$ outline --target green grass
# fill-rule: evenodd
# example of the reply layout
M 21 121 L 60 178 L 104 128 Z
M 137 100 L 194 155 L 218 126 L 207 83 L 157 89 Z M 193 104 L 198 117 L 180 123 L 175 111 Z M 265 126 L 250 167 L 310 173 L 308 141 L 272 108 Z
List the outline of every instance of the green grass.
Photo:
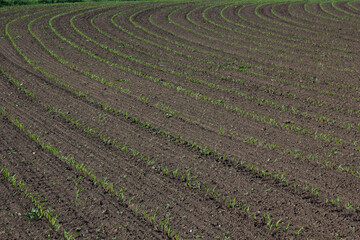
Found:
M 23 5 L 43 4 L 65 3 L 87 2 L 99 2 L 110 1 L 114 2 L 119 1 L 119 2 L 128 1 L 152 1 L 150 0 L 0 0 L 0 7 L 8 6 Z

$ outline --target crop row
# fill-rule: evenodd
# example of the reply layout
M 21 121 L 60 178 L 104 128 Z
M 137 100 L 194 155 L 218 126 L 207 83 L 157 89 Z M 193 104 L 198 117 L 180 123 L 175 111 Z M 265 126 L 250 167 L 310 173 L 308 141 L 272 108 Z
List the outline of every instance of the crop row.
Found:
M 323 116 L 322 118 L 324 119 Z M 316 137 L 316 136 L 315 135 L 315 137 Z
M 201 154 L 213 156 L 220 161 L 228 162 L 226 155 L 220 153 L 216 151 L 211 150 L 206 146 L 202 146 L 193 141 L 185 140 L 181 137 L 177 137 L 152 126 L 150 123 L 140 121 L 139 119 L 130 117 L 127 113 L 123 113 L 124 117 L 139 125 L 150 129 L 156 133 L 162 135 L 167 138 L 169 138 L 186 146 L 197 149 Z M 268 176 L 272 179 L 277 179 L 281 182 L 286 183 L 286 186 L 294 185 L 294 192 L 298 188 L 304 190 L 311 189 L 311 193 L 318 197 L 319 192 L 319 188 L 308 185 L 301 187 L 301 185 L 297 182 L 292 183 L 288 178 L 284 177 L 284 174 L 268 171 L 268 169 L 262 169 L 242 160 L 238 160 L 235 158 L 230 160 L 235 164 L 236 168 L 240 167 L 245 170 L 264 177 Z M 136 150 L 129 149 L 126 144 L 117 143 L 117 139 L 111 139 L 107 137 L 100 135 L 99 131 L 82 125 L 80 119 L 75 120 L 64 115 L 62 111 L 58 109 L 55 111 L 63 116 L 73 124 L 87 131 L 92 134 L 98 135 L 104 143 L 112 145 L 125 151 L 131 151 L 135 158 L 136 157 L 140 156 L 141 159 L 146 161 L 149 164 L 155 164 L 156 159 L 151 160 L 149 157 L 145 157 Z M 343 206 L 350 210 L 351 209 L 355 209 L 350 203 L 344 204 L 339 196 L 336 200 L 330 200 L 326 198 L 327 202 L 331 201 L 333 203 L 337 202 L 338 206 Z M 180 173 L 179 169 L 175 169 L 170 172 L 166 166 L 159 169 L 168 173 L 177 173 L 176 175 Z M 107 106 L 103 110 L 108 110 L 119 115 L 119 111 Z M 188 181 L 192 180 L 188 172 L 185 174 L 180 174 L 182 177 L 187 176 L 186 180 Z M 295 151 L 294 155 L 296 158 L 298 154 L 303 157 L 302 152 Z M 232 197 L 232 207 L 238 204 Z M 200 186 L 199 189 L 201 188 L 201 183 L 196 179 L 196 186 Z M 195 186 L 195 183 L 188 183 L 189 186 Z M 254 138 L 245 140 L 254 142 Z M 103 107 L 105 106 L 99 102 L 96 103 Z M 229 196 L 225 196 L 223 200 L 227 200 Z M 89 102 L 95 102 L 91 98 Z M 217 197 L 221 196 L 221 193 L 216 195 Z M 202 185 L 206 187 L 206 183 Z M 51 107 L 50 110 L 54 111 Z M 210 190 L 206 190 L 207 193 Z
M 199 120 L 205 125 L 210 124 L 209 135 L 214 136 L 218 133 L 222 139 L 241 141 L 241 145 L 248 145 L 253 150 L 259 146 L 272 154 L 284 157 L 289 154 L 303 163 L 310 162 L 319 169 L 326 168 L 359 177 L 358 167 L 345 162 L 335 162 L 341 158 L 332 159 L 337 152 L 337 148 L 344 148 L 346 153 L 357 153 L 360 149 L 355 132 L 360 130 L 357 119 L 359 111 L 352 106 L 341 106 L 337 103 L 355 97 L 356 88 L 349 80 L 349 84 L 313 79 L 319 87 L 315 90 L 323 93 L 327 100 L 322 97 L 288 95 L 283 89 L 274 90 L 276 83 L 287 82 L 295 93 L 300 88 L 313 91 L 310 81 L 305 84 L 297 83 L 289 77 L 276 79 L 275 83 L 268 84 L 264 81 L 252 83 L 250 79 L 236 80 L 240 76 L 260 76 L 260 73 L 250 69 L 261 69 L 261 65 L 236 63 L 223 64 L 219 61 L 231 55 L 225 53 L 225 57 L 216 56 L 210 60 L 196 53 L 217 54 L 220 49 L 212 48 L 209 52 L 203 42 L 196 46 L 179 38 L 177 34 L 173 38 L 161 37 L 169 43 L 174 43 L 175 39 L 180 39 L 176 45 L 183 48 L 172 48 L 155 42 L 139 34 L 142 31 L 132 31 L 126 24 L 116 23 L 122 16 L 118 14 L 112 15 L 111 20 L 131 36 L 145 43 L 149 49 L 163 49 L 178 59 L 189 59 L 189 63 L 181 63 L 176 60 L 168 60 L 159 54 L 141 48 L 127 40 L 123 40 L 101 29 L 95 23 L 107 6 L 102 6 L 79 13 L 74 10 L 58 14 L 54 12 L 42 14 L 28 22 L 27 30 L 40 46 L 54 59 L 69 70 L 117 91 L 118 95 L 125 96 L 139 106 L 156 109 L 166 117 L 165 121 L 174 122 L 180 119 L 193 128 L 200 127 L 198 120 L 192 121 L 193 116 L 198 119 L 202 114 L 189 114 L 188 110 L 194 106 L 212 106 L 215 110 L 224 111 L 226 116 L 236 115 L 237 120 L 245 119 L 249 123 L 253 122 L 260 126 L 271 126 L 271 130 L 281 134 L 284 129 L 288 135 L 295 133 L 307 140 L 313 139 L 326 148 L 323 154 L 325 158 L 310 152 L 314 149 L 302 151 L 297 149 L 305 148 L 307 143 L 298 147 L 283 146 L 273 141 L 269 142 L 260 136 L 247 136 L 226 128 L 219 123 L 212 125 L 218 117 Z M 12 34 L 15 28 L 10 27 L 18 20 L 24 20 L 31 15 L 27 15 L 8 22 L 5 28 L 6 35 L 19 54 L 37 73 L 56 84 L 59 89 L 65 89 L 84 106 L 92 106 L 101 110 L 104 115 L 98 115 L 101 123 L 103 116 L 120 117 L 121 121 L 134 124 L 141 131 L 150 131 L 162 141 L 167 139 L 187 149 L 224 166 L 229 165 L 241 175 L 255 175 L 262 182 L 269 182 L 278 191 L 282 186 L 289 195 L 304 196 L 311 196 L 313 206 L 320 207 L 326 202 L 349 211 L 350 215 L 358 214 L 359 208 L 355 202 L 351 203 L 341 196 L 333 198 L 333 193 L 308 184 L 304 179 L 298 180 L 275 169 L 266 169 L 261 163 L 237 158 L 223 149 L 210 149 L 204 140 L 202 144 L 190 136 L 179 134 L 178 130 L 162 130 L 154 120 L 149 121 L 136 117 L 137 113 L 117 109 L 119 105 L 123 108 L 128 108 L 108 99 L 103 101 L 86 87 L 82 88 L 65 82 L 53 72 L 54 68 L 48 68 L 33 60 L 26 47 Z M 98 129 L 94 129 L 81 119 L 77 119 L 58 108 L 41 103 L 43 108 L 47 108 L 74 126 L 117 150 L 122 149 L 152 166 L 160 174 L 185 182 L 188 188 L 198 190 L 213 199 L 219 200 L 230 209 L 238 209 L 258 222 L 258 213 L 249 207 L 252 203 L 247 204 L 242 200 L 238 200 L 237 196 L 226 193 L 205 182 L 185 168 L 167 166 L 124 143 L 119 143 L 117 139 L 102 133 L 99 129 L 106 126 L 101 124 Z M 72 59 L 61 56 L 50 46 L 49 41 L 37 34 L 34 26 L 45 17 L 49 19 L 50 32 L 56 35 L 54 42 L 58 40 L 67 45 L 65 52 L 76 51 L 78 55 L 85 56 L 88 63 L 98 62 L 110 68 L 126 72 L 127 76 L 133 76 L 146 81 L 147 86 L 153 84 L 156 89 L 166 89 L 166 93 L 173 93 L 178 100 L 168 103 L 165 97 L 155 98 L 154 92 L 147 91 L 149 95 L 138 94 L 135 81 L 131 81 L 132 87 L 125 87 L 102 76 L 98 72 L 86 70 L 80 63 L 70 63 Z M 147 13 L 142 9 L 131 14 L 129 23 L 146 32 L 153 33 L 152 36 L 157 37 L 154 29 L 142 26 L 139 16 Z M 198 7 L 186 13 L 188 23 L 182 27 L 192 25 L 191 30 L 198 26 L 206 30 L 195 17 L 202 8 Z M 72 34 L 79 34 L 79 39 L 67 37 L 57 25 L 57 19 L 68 19 Z M 267 212 L 260 221 L 271 229 L 278 229 L 283 219 L 274 219 Z M 34 100 L 34 95 L 2 68 L 1 73 L 6 77 L 25 94 Z M 100 10 L 90 21 L 94 29 L 84 30 L 76 21 L 83 21 L 85 15 Z M 137 206 L 135 212 L 143 210 L 141 215 L 154 224 L 158 209 L 148 210 Z M 34 135 L 33 139 L 43 148 L 49 150 L 53 146 Z M 156 15 L 144 15 L 152 26 L 160 26 Z M 105 180 L 100 183 L 106 191 L 110 192 L 114 185 Z M 211 6 L 202 11 L 204 20 L 211 21 L 210 16 Z M 92 30 L 99 32 L 100 40 L 104 35 L 109 41 L 103 42 L 95 40 Z M 126 46 L 123 50 L 113 49 L 112 44 Z M 335 117 L 332 113 L 341 113 L 352 118 Z M 322 82 L 341 90 L 330 91 Z M 239 106 L 229 99 L 234 97 L 242 102 Z M 236 77 L 230 76 L 230 72 L 240 66 L 244 66 L 237 69 Z M 205 65 L 212 66 L 219 66 L 219 70 L 206 69 Z M 81 41 L 88 41 L 95 50 L 82 44 Z M 178 234 L 172 232 L 171 227 L 169 237 L 179 238 Z M 183 24 L 177 20 L 177 16 L 173 15 L 172 21 L 179 25 Z M 301 111 L 308 104 L 313 105 L 309 111 Z M 165 224 L 157 224 L 162 229 L 169 224 L 165 217 Z M 186 103 L 184 99 L 193 99 L 197 104 Z M 185 110 L 176 110 L 180 105 L 185 103 Z M 276 4 L 270 9 L 276 17 Z M 165 66 L 154 62 L 158 60 L 166 62 Z M 183 72 L 182 67 L 196 72 Z M 194 48 L 194 55 L 185 52 Z M 222 31 L 215 30 L 219 35 L 225 37 Z M 305 100 L 300 106 L 296 103 L 301 99 Z M 197 67 L 192 67 L 193 63 L 202 63 Z M 267 96 L 255 90 L 262 89 Z M 292 120 L 283 122 L 283 116 Z M 220 29 L 223 25 L 212 22 Z M 173 31 L 165 27 L 161 28 L 168 32 Z M 254 111 L 252 106 L 261 106 Z M 226 79 L 220 80 L 215 79 L 222 76 Z M 300 233 L 303 228 L 293 230 Z M 269 46 L 276 43 L 269 40 Z M 332 103 L 332 97 L 339 99 Z M 337 131 L 327 133 L 326 129 Z M 305 119 L 309 124 L 301 124 Z M 205 38 L 213 35 L 208 32 Z M 170 78 L 163 80 L 162 75 Z M 289 223 L 283 230 L 289 229 Z M 155 60 L 146 59 L 153 56 Z M 326 114 L 328 108 L 333 110 Z M 226 87 L 231 84 L 237 87 Z M 350 90 L 344 94 L 344 89 Z M 218 37 L 217 42 L 223 41 Z M 280 117 L 273 117 L 280 113 Z M 18 124 L 19 130 L 23 126 Z M 289 99 L 289 103 L 283 103 Z
M 318 92 L 331 96 L 345 97 L 340 95 L 339 95 L 336 93 L 335 92 L 323 91 L 320 89 L 318 90 L 312 86 L 310 88 L 303 84 L 295 82 L 297 83 L 292 83 L 288 81 L 283 81 L 285 80 L 275 78 L 274 80 L 285 82 L 288 84 L 290 83 L 291 85 L 304 88 L 308 90 L 315 90 L 320 91 Z M 334 82 L 330 82 L 332 86 L 333 85 L 339 87 L 344 87 L 349 88 L 345 85 L 344 85 Z M 249 70 L 246 70 L 246 72 L 249 72 Z M 172 22 L 173 24 L 175 23 L 173 22 Z M 173 33 L 173 34 L 177 35 L 174 33 Z M 353 89 L 356 90 L 356 89 L 357 88 Z M 318 79 L 317 82 L 319 81 Z M 253 65 L 252 67 L 254 67 Z
M 82 124 L 80 120 L 74 120 L 59 109 L 54 109 L 48 105 L 49 110 L 57 113 L 64 117 L 73 124 L 89 133 L 99 137 L 104 143 L 114 146 L 117 149 L 121 149 L 122 151 L 129 152 L 135 157 L 139 157 L 143 160 L 146 160 L 148 164 L 152 165 L 156 163 L 156 159 L 150 161 L 150 158 L 140 154 L 137 150 L 129 148 L 126 144 L 121 144 L 115 139 L 111 139 L 108 137 L 104 136 L 97 130 L 92 129 Z M 223 195 L 214 191 L 215 187 L 210 190 L 205 183 L 201 183 L 192 176 L 191 176 L 189 171 L 182 173 L 177 168 L 171 171 L 170 172 L 166 166 L 162 167 L 156 167 L 155 170 L 176 177 L 178 176 L 188 183 L 186 184 L 191 188 L 205 189 L 206 193 L 212 196 L 216 196 L 216 199 Z M 221 197 L 227 202 L 227 206 L 233 208 L 240 206 L 243 211 L 249 215 L 249 206 L 245 205 L 243 201 L 239 201 L 234 198 L 229 199 L 230 195 Z M 34 140 L 44 148 L 50 150 L 56 155 L 61 154 L 53 146 L 46 143 L 38 137 L 29 131 L 26 131 L 33 140 Z M 88 170 L 84 164 L 79 164 L 75 162 L 73 157 L 69 156 L 60 158 L 66 161 L 73 166 L 88 175 L 92 173 L 92 170 Z M 100 184 L 93 175 L 92 177 L 95 185 L 102 185 L 107 191 L 113 192 L 113 184 L 108 182 L 105 178 Z M 266 217 L 267 224 L 270 228 L 274 227 L 276 230 L 279 226 L 280 220 L 275 223 L 271 217 L 270 219 L 270 214 L 264 214 L 264 220 Z M 24 126 L 17 121 L 13 121 L 19 128 L 20 130 L 25 131 Z M 27 90 L 23 92 L 33 98 L 35 95 Z M 119 196 L 122 201 L 124 198 L 123 191 L 120 191 Z M 256 219 L 256 213 L 250 215 Z M 287 231 L 290 224 L 289 222 L 285 229 Z M 149 218 L 150 220 L 154 218 Z
M 4 117 L 26 135 L 39 145 L 43 149 L 49 151 L 62 162 L 64 162 L 85 177 L 91 179 L 95 187 L 101 187 L 104 191 L 114 195 L 119 203 L 132 210 L 130 206 L 135 197 L 130 195 L 129 191 L 126 191 L 129 196 L 125 196 L 125 188 L 120 188 L 113 183 L 109 181 L 107 177 L 102 180 L 98 179 L 93 170 L 84 163 L 77 162 L 71 154 L 66 156 L 53 145 L 46 142 L 26 128 L 22 123 L 8 114 L 2 106 L 0 106 L 0 114 Z M 23 181 L 17 182 L 14 176 L 8 177 L 9 173 L 5 170 L 1 169 L 5 174 L 9 180 L 11 180 L 14 186 L 18 186 L 23 193 L 31 198 L 35 206 L 39 209 L 40 213 L 39 217 L 45 216 L 49 221 L 51 225 L 58 230 L 61 226 L 57 221 L 57 217 L 51 209 L 43 209 L 40 200 L 35 196 L 28 192 L 25 184 Z M 169 218 L 162 220 L 155 221 L 155 218 L 157 210 L 147 209 L 143 215 L 144 219 L 148 221 L 152 224 L 159 225 L 160 229 L 163 229 L 168 236 L 174 239 L 181 239 L 178 233 L 174 232 L 169 225 Z M 64 237 L 67 239 L 73 239 L 73 236 L 68 232 L 64 230 Z M 138 209 L 142 207 L 138 205 L 136 207 L 135 214 L 138 214 Z M 147 212 L 153 212 L 152 216 L 148 217 Z
M 69 231 L 66 231 L 59 223 L 58 216 L 55 211 L 48 207 L 44 206 L 45 205 L 41 202 L 45 201 L 37 194 L 29 191 L 29 187 L 23 180 L 19 180 L 13 175 L 9 172 L 7 168 L 0 168 L 1 177 L 7 180 L 27 198 L 29 198 L 36 209 L 33 212 L 32 218 L 38 220 L 44 217 L 49 223 L 56 231 L 63 230 L 63 235 L 65 239 L 69 240 L 74 239 Z M 2 108 L 0 108 L 0 112 L 3 116 L 4 113 Z
M 264 170 L 259 169 L 252 164 L 248 164 L 247 167 L 248 170 L 253 172 L 259 174 L 266 176 L 268 175 L 272 178 L 278 179 L 283 182 L 286 182 L 288 186 L 290 181 L 281 174 L 277 173 L 277 174 Z M 190 144 L 193 148 L 195 145 L 197 149 L 203 154 L 207 155 L 212 154 L 217 157 L 221 160 L 226 157 L 211 150 L 208 150 L 206 146 L 201 146 L 195 143 L 190 143 L 185 140 L 181 140 L 181 138 L 177 138 L 174 140 L 179 141 L 183 144 L 188 145 Z M 245 206 L 242 200 L 239 205 L 235 198 L 231 198 L 228 202 L 228 206 L 231 207 L 240 206 L 245 212 L 249 212 L 249 208 Z M 169 172 L 165 166 L 162 171 L 169 174 L 176 175 L 180 173 L 179 169 L 175 169 Z M 202 186 L 200 182 L 196 180 L 192 183 L 187 183 L 191 187 L 198 186 Z M 106 137 L 102 137 L 103 142 L 109 144 L 114 143 L 114 141 Z M 165 136 L 173 138 L 172 136 L 165 132 L 163 132 L 159 129 L 153 129 L 160 134 L 165 134 Z M 142 124 L 147 127 L 154 128 L 148 123 L 142 123 L 135 119 L 131 119 L 136 122 Z M 274 220 L 267 218 L 270 229 L 274 226 L 271 224 Z M 194 179 L 188 174 L 182 174 L 182 177 L 186 176 L 188 180 Z M 80 126 L 78 120 L 71 120 L 72 123 Z M 92 134 L 98 134 L 98 131 L 94 130 L 88 129 Z M 312 192 L 315 194 L 318 194 L 318 188 L 313 188 Z M 135 156 L 138 156 L 138 152 L 135 150 L 131 150 Z M 128 151 L 127 146 L 123 144 L 121 148 Z M 208 194 L 209 190 L 204 183 L 203 185 L 205 188 Z M 303 191 L 310 187 L 308 185 L 302 189 Z M 211 195 L 213 195 L 216 193 L 214 191 L 210 191 Z M 246 163 L 245 161 L 240 163 L 240 165 L 244 165 Z M 295 184 L 295 192 L 298 185 L 299 184 Z M 225 196 L 224 200 L 228 200 L 228 196 Z M 222 195 L 217 193 L 216 196 L 218 197 Z M 112 185 L 109 185 L 110 189 L 112 189 Z M 256 214 L 252 216 L 256 219 Z M 60 109 L 56 111 L 61 113 Z M 276 227 L 280 224 L 277 222 Z M 286 230 L 288 229 L 289 225 L 287 225 Z M 151 163 L 155 163 L 155 161 L 151 161 Z M 106 108 L 111 110 L 113 108 Z M 125 115 L 126 119 L 127 117 L 126 113 Z M 115 146 L 120 146 L 119 144 Z
M 344 126 L 347 128 L 352 128 L 353 126 L 353 124 L 345 122 L 341 124 L 342 128 Z M 209 85 L 209 84 L 208 83 L 201 80 L 195 79 L 190 79 L 190 81 L 198 83 L 201 83 Z M 341 142 L 341 140 L 335 137 L 334 140 L 336 142 L 342 143 Z M 262 103 L 267 103 L 269 102 L 263 99 L 259 99 L 257 100 L 261 100 Z M 284 110 L 289 109 L 289 108 L 283 106 L 281 109 Z M 228 92 L 233 90 L 227 89 L 221 89 L 226 91 Z M 242 93 L 241 92 L 237 92 L 236 91 L 237 95 L 242 95 Z M 297 110 L 293 108 L 292 109 L 294 113 L 294 110 L 296 115 L 297 111 Z M 317 131 L 314 136 L 315 139 L 317 139 Z M 319 121 L 317 116 L 316 116 L 313 118 Z M 323 135 L 321 133 L 320 135 L 321 139 Z M 329 137 L 325 135 L 326 140 Z M 110 50 L 112 52 L 117 50 Z M 219 86 L 217 86 L 217 89 L 219 89 Z M 118 56 L 118 54 L 120 53 L 116 52 Z M 106 46 L 101 46 L 104 47 L 106 48 Z M 306 114 L 307 116 L 307 113 L 303 113 Z M 65 40 L 64 37 L 63 40 Z M 212 85 L 210 85 L 210 86 L 214 86 Z M 324 118 L 323 115 L 322 118 Z M 326 116 L 325 119 L 327 119 Z M 334 121 L 331 122 L 334 123 Z M 111 65 L 113 65 L 112 63 Z M 163 68 L 162 70 L 164 70 Z M 215 85 L 214 87 L 216 87 Z
M 330 96 L 337 96 L 337 94 L 333 92 L 324 91 L 320 90 L 320 93 L 326 94 Z M 294 81 L 295 86 L 305 87 L 304 84 L 295 83 Z M 137 27 L 139 28 L 140 27 L 145 31 L 147 31 L 149 33 L 149 31 L 145 29 L 137 24 L 136 26 L 134 22 L 132 23 Z M 332 85 L 341 86 L 342 86 L 342 85 L 335 82 L 333 82 Z M 312 87 L 310 88 L 306 88 L 309 90 L 317 90 L 316 88 Z M 246 72 L 249 72 L 249 70 L 246 70 Z M 155 36 L 157 37 L 161 37 L 162 36 Z M 152 22 L 150 23 L 154 24 L 154 22 Z M 151 31 L 150 34 L 154 34 L 155 33 L 151 33 Z M 177 34 L 173 33 L 171 33 L 175 35 Z M 164 37 L 161 38 L 165 39 L 164 38 Z M 284 80 L 281 81 L 284 82 Z M 131 22 L 131 17 L 130 20 Z M 151 21 L 151 19 L 149 20 Z M 157 27 L 159 27 L 158 25 Z M 277 80 L 276 78 L 275 80 Z M 345 85 L 344 87 L 346 87 Z

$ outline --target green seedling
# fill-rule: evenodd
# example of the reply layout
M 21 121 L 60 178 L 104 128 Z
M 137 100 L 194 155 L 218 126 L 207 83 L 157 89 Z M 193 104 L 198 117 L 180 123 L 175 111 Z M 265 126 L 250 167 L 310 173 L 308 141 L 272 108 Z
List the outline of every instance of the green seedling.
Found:
M 303 225 L 300 229 L 295 232 L 295 235 L 298 236 L 304 227 Z
M 24 215 L 28 216 L 29 220 L 38 220 L 42 218 L 42 215 L 38 209 L 36 209 L 32 208 L 29 212 Z

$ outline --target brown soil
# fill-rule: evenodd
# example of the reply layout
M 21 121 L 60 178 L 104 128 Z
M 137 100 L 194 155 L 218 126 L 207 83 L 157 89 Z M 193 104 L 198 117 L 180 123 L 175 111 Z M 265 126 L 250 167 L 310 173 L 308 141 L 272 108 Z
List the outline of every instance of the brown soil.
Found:
M 29 216 L 37 207 L 1 173 L 0 191 L 4 193 L 1 197 L 0 239 L 62 239 L 64 229 L 78 239 L 230 239 L 358 239 L 360 235 L 360 169 L 359 156 L 360 116 L 358 84 L 359 34 L 357 27 L 360 4 L 355 2 L 319 3 L 269 3 L 263 5 L 189 2 L 185 3 L 162 2 L 149 4 L 127 3 L 100 3 L 10 8 L 0 10 L 0 59 L 1 139 L 1 170 L 6 169 L 44 202 L 43 206 L 55 210 L 61 228 L 57 232 L 44 217 L 32 221 Z M 93 171 L 88 175 L 65 161 L 72 158 Z M 22 131 L 15 124 L 16 119 L 26 129 Z M 56 156 L 50 148 L 60 151 Z M 24 88 L 35 96 L 26 95 Z

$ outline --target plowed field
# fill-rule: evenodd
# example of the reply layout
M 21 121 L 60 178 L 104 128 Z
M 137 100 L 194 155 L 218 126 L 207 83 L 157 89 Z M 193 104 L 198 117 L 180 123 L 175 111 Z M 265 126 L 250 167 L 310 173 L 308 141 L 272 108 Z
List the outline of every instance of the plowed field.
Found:
M 360 239 L 360 68 L 360 1 L 259 2 L 251 1 L 163 2 L 121 2 L 44 5 L 1 8 L 0 13 L 0 161 L 0 239 Z

